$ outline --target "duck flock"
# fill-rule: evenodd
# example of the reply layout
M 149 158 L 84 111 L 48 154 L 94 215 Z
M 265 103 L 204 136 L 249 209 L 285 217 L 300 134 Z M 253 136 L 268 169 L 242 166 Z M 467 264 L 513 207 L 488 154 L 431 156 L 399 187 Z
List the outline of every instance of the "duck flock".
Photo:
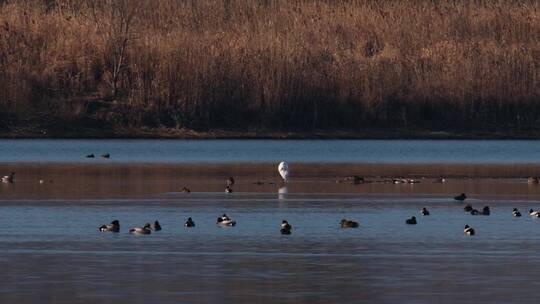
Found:
M 128 230 L 130 234 L 139 235 L 148 235 L 155 231 L 159 231 L 163 229 L 157 219 L 153 224 L 147 223 L 141 227 L 134 227 Z M 98 227 L 98 231 L 116 233 L 120 233 L 120 222 L 115 219 L 109 224 L 105 224 Z M 464 207 L 464 212 L 468 212 L 472 215 L 479 215 L 490 216 L 490 206 L 484 206 L 481 211 L 475 209 L 472 205 L 468 204 Z M 232 227 L 236 226 L 236 221 L 224 214 L 216 219 L 216 224 L 221 227 Z M 278 171 L 286 184 L 288 182 L 290 173 L 289 167 L 286 162 L 281 162 L 278 166 Z M 290 235 L 292 231 L 292 225 L 286 220 L 282 220 L 280 227 L 281 234 L 286 235 Z M 339 224 L 341 228 L 358 228 L 360 223 L 346 219 L 342 219 Z M 232 193 L 235 182 L 234 177 L 229 177 L 226 181 L 225 193 Z M 1 183 L 14 183 L 15 171 L 9 174 L 0 178 Z M 475 236 L 475 230 L 467 224 L 464 228 L 464 234 L 471 236 Z M 192 228 L 196 226 L 192 218 L 190 217 L 185 221 L 184 226 L 188 228 Z M 414 216 L 405 220 L 405 224 L 410 225 L 415 225 L 418 223 L 416 217 Z M 462 202 L 466 200 L 467 196 L 464 192 L 459 195 L 454 197 L 454 200 Z M 529 216 L 539 218 L 540 216 L 540 211 L 536 211 L 529 209 Z M 430 212 L 424 206 L 419 213 L 423 216 L 429 216 Z M 513 217 L 521 217 L 520 211 L 515 207 L 512 212 Z M 187 193 L 191 192 L 189 188 L 183 186 L 182 192 Z M 529 183 L 538 182 L 538 178 L 529 178 Z M 100 156 L 104 158 L 109 158 L 111 154 L 107 153 Z M 355 183 L 359 179 L 362 183 L 364 178 L 355 178 Z M 95 158 L 93 154 L 85 156 L 88 158 Z

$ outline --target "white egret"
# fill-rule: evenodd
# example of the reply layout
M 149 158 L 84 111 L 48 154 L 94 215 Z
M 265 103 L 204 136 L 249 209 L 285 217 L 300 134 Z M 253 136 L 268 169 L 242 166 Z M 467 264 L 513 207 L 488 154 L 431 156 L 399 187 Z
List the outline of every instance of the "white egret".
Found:
M 288 162 L 281 162 L 278 167 L 278 171 L 282 178 L 283 178 L 284 182 L 287 182 L 289 177 L 290 172 L 289 167 L 287 163 Z

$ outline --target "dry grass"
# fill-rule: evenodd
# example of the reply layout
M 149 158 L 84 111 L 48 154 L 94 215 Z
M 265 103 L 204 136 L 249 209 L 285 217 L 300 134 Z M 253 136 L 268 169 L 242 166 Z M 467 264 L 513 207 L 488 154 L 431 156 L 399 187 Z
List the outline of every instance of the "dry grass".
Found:
M 212 128 L 321 129 L 327 128 L 394 127 L 447 128 L 486 127 L 520 128 L 535 127 L 540 117 L 540 2 L 532 0 L 385 1 L 321 0 L 316 1 L 186 0 L 87 0 L 9 0 L 0 5 L 0 113 L 17 117 L 43 112 L 77 121 L 88 116 L 118 126 L 158 126 L 206 129 Z

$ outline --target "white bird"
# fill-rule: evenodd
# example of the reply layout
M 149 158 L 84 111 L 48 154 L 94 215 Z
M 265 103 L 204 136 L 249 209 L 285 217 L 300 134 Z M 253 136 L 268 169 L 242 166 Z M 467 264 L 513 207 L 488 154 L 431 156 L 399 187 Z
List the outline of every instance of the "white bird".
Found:
M 6 183 L 13 183 L 14 179 L 14 176 L 15 174 L 16 173 L 12 172 L 8 175 L 4 176 L 1 178 L 1 182 Z
M 529 210 L 529 215 L 533 217 L 540 217 L 540 213 L 539 211 L 535 211 L 532 209 Z
M 281 162 L 278 167 L 278 171 L 282 178 L 283 178 L 284 182 L 287 182 L 289 177 L 290 172 L 289 169 L 288 164 L 285 162 Z

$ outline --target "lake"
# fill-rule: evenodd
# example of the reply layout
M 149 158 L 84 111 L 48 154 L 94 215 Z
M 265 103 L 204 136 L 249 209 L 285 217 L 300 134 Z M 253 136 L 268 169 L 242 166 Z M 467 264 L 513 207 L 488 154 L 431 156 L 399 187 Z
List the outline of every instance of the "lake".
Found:
M 0 303 L 244 303 L 336 303 L 340 302 L 399 303 L 537 303 L 533 293 L 540 285 L 536 268 L 540 255 L 540 219 L 528 216 L 528 209 L 540 210 L 540 184 L 527 183 L 527 176 L 540 176 L 540 145 L 535 141 L 490 141 L 284 140 L 0 140 L 0 172 L 16 172 L 15 183 L 0 183 L 0 266 L 1 272 Z M 467 202 L 478 208 L 491 206 L 491 216 L 474 216 L 463 211 L 464 204 L 452 198 L 462 192 L 468 193 Z M 159 220 L 164 230 L 145 236 L 130 236 L 128 229 Z M 291 163 L 291 181 L 284 185 L 275 167 L 281 159 Z M 97 227 L 116 219 L 120 221 L 121 233 L 100 233 Z M 237 227 L 219 228 L 215 219 L 225 212 L 238 222 Z M 340 229 L 339 222 L 343 217 L 360 222 L 358 229 Z M 293 225 L 292 235 L 280 235 L 279 226 L 284 218 Z M 225 182 L 228 176 L 235 176 L 234 193 L 224 193 Z M 345 178 L 354 174 L 364 176 L 366 183 L 356 184 Z M 478 232 L 473 238 L 462 233 L 466 223 Z M 187 216 L 194 219 L 197 227 L 189 229 L 182 226 Z M 413 179 L 415 183 L 394 183 L 395 177 Z M 405 219 L 417 216 L 418 225 L 405 225 Z M 524 216 L 517 218 L 512 216 L 512 208 L 519 208 Z M 425 206 L 432 214 L 422 217 L 419 210 Z M 191 188 L 191 193 L 180 193 L 183 186 Z M 100 158 L 101 153 L 111 153 L 111 159 Z M 97 155 L 93 160 L 85 158 L 90 153 Z
M 101 154 L 110 153 L 111 157 L 106 162 L 145 163 L 265 163 L 286 160 L 290 162 L 315 163 L 394 163 L 398 164 L 409 163 L 451 163 L 470 164 L 487 163 L 498 164 L 521 163 L 540 163 L 540 141 L 530 140 L 511 140 L 507 141 L 495 140 L 331 140 L 116 140 L 15 140 L 1 139 L 0 144 L 0 163 L 13 162 L 67 162 L 102 163 L 105 159 L 99 158 Z M 88 159 L 84 156 L 94 153 L 97 159 Z

